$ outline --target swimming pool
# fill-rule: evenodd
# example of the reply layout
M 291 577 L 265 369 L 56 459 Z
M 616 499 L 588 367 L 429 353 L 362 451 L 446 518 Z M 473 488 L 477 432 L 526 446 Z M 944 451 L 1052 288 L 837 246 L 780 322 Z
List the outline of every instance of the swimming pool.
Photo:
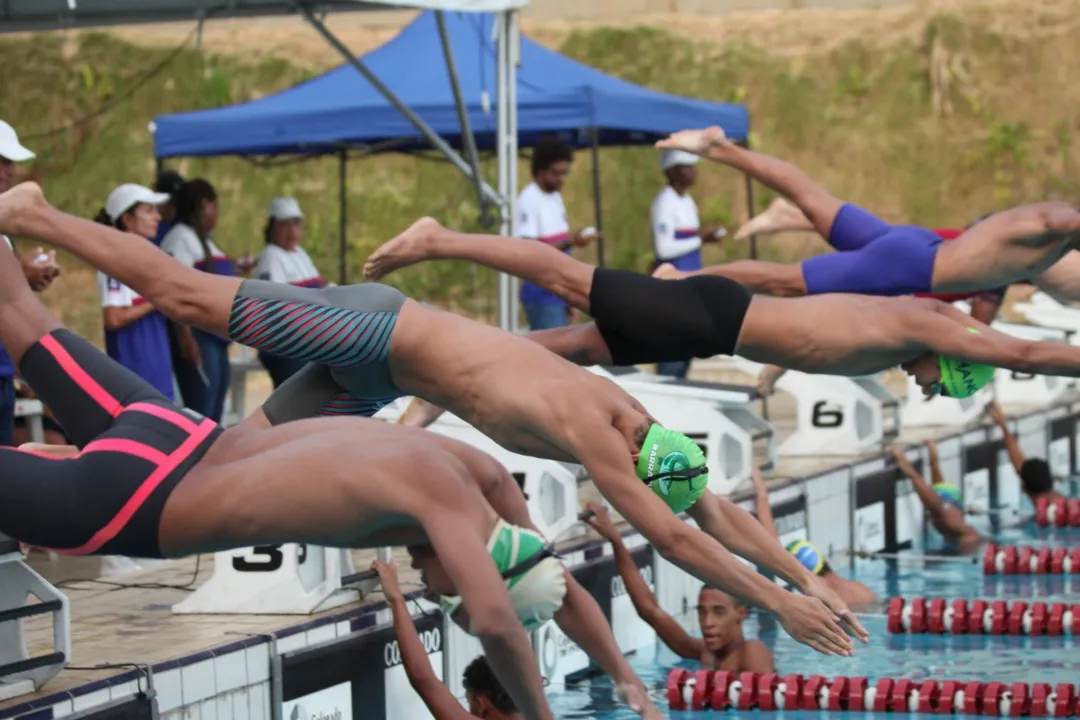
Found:
M 771 617 L 753 613 L 744 626 L 746 638 L 759 637 L 774 650 L 779 674 L 796 673 L 803 675 L 883 677 L 969 681 L 1076 683 L 1080 677 L 1080 639 L 1067 636 L 1058 637 L 889 635 L 882 610 L 861 617 L 872 637 L 869 646 L 857 646 L 855 658 L 826 658 L 789 638 Z M 852 568 L 837 566 L 838 573 L 857 578 L 872 588 L 881 597 L 974 598 L 1075 602 L 1080 594 L 1080 575 L 1008 576 L 984 576 L 979 559 L 958 558 L 947 562 L 923 562 L 914 551 L 912 557 L 894 561 L 858 560 Z M 548 694 L 556 717 L 599 720 L 625 720 L 638 716 L 613 704 L 610 680 L 596 678 L 585 685 L 548 688 Z M 668 672 L 672 667 L 700 668 L 699 664 L 683 661 L 658 642 L 654 650 L 639 651 L 630 657 L 631 664 L 649 688 L 656 704 L 671 718 L 709 718 L 772 715 L 758 711 L 682 712 L 668 711 L 663 689 Z M 1067 546 L 1080 545 L 1080 530 L 1040 530 L 1033 527 L 998 533 L 998 543 Z M 685 627 L 697 633 L 695 613 L 680 617 Z M 787 712 L 788 716 L 817 714 Z M 858 713 L 862 718 L 876 713 Z M 928 718 L 941 716 L 907 715 Z

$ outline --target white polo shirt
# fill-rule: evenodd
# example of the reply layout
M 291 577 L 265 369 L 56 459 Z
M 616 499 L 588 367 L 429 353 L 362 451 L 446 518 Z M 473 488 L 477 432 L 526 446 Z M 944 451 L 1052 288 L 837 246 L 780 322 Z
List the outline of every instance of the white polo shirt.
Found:
M 273 243 L 269 243 L 260 254 L 252 275 L 259 279 L 305 287 L 320 288 L 326 284 L 305 250 L 299 246 L 292 250 L 287 250 Z
M 569 225 L 566 210 L 560 192 L 546 193 L 534 182 L 526 186 L 518 196 L 514 229 L 514 235 L 519 238 L 538 240 L 550 245 L 561 245 L 569 239 Z M 561 300 L 543 288 L 528 282 L 522 282 L 520 295 L 522 302 L 538 304 L 563 304 Z M 563 251 L 569 253 L 569 247 Z
M 654 252 L 658 263 L 670 262 L 685 270 L 701 269 L 700 251 L 702 242 L 699 234 L 700 226 L 696 203 L 689 194 L 680 195 L 672 186 L 668 185 L 656 197 L 650 209 L 650 218 L 652 231 Z M 696 267 L 681 267 L 696 261 Z
M 161 241 L 161 249 L 183 264 L 204 271 L 208 271 L 203 245 L 193 229 L 183 224 L 175 224 Z M 215 268 L 223 262 L 232 263 L 227 255 L 216 246 L 209 238 L 207 242 Z

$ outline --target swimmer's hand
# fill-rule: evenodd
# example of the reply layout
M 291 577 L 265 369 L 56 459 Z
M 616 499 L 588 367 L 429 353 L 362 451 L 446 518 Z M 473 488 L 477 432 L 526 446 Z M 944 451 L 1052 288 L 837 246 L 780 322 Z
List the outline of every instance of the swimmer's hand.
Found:
M 681 150 L 699 155 L 707 156 L 710 149 L 717 147 L 727 146 L 731 145 L 722 128 L 715 126 L 704 129 L 685 130 L 674 133 L 667 138 L 661 140 L 656 143 L 657 148 Z
M 822 578 L 814 576 L 809 582 L 804 589 L 805 594 L 821 601 L 828 609 L 832 611 L 836 618 L 847 633 L 865 644 L 869 639 L 869 634 L 849 607 L 840 597 Z
M 818 598 L 788 593 L 776 612 L 779 620 L 787 633 L 796 640 L 825 655 L 837 655 L 845 657 L 854 655 L 854 646 L 850 639 L 840 626 L 835 615 Z
M 377 560 L 372 563 L 371 568 L 376 571 L 380 579 L 384 595 L 388 602 L 399 601 L 404 601 L 404 596 L 399 586 L 395 563 L 391 560 L 389 564 Z
M 673 265 L 669 263 L 663 263 L 653 271 L 652 276 L 659 279 L 670 280 L 675 280 L 682 279 L 691 275 L 691 273 L 685 272 L 678 269 Z
M 621 541 L 621 535 L 604 507 L 594 502 L 590 502 L 586 504 L 587 515 L 582 520 L 592 528 L 602 537 L 610 542 Z
M 617 690 L 620 700 L 633 711 L 646 720 L 663 720 L 664 716 L 653 703 L 643 686 L 627 683 L 617 685 Z

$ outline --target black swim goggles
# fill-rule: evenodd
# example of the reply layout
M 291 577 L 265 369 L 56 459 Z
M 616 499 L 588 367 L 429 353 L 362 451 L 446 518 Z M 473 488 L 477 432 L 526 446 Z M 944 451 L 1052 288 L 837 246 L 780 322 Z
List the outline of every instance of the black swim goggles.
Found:
M 708 474 L 709 470 L 707 466 L 704 465 L 697 468 L 693 468 L 663 472 L 648 476 L 642 480 L 647 485 L 660 480 L 670 480 L 689 481 L 695 478 Z

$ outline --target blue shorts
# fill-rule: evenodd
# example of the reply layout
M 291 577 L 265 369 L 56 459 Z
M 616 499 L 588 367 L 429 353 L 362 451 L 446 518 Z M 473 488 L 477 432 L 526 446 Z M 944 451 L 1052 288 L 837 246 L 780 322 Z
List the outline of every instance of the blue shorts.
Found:
M 935 258 L 942 239 L 929 229 L 907 225 L 890 225 L 854 204 L 845 204 L 836 215 L 827 241 L 840 252 L 813 257 L 803 262 L 802 271 L 809 295 L 829 293 L 849 293 L 884 296 L 895 296 L 930 292 Z

